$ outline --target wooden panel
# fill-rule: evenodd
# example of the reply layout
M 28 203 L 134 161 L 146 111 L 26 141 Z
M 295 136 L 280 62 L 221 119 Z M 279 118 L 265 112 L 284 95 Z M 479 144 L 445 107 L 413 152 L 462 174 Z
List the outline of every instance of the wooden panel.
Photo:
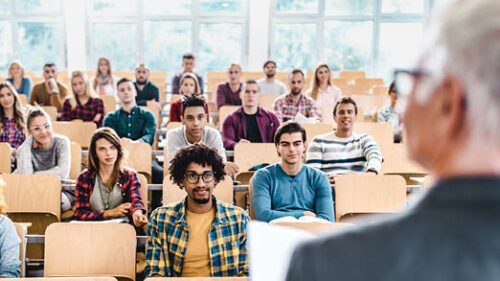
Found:
M 273 164 L 280 161 L 280 158 L 277 153 L 274 143 L 237 143 L 234 148 L 234 162 L 239 168 L 240 172 L 246 172 L 250 168 L 256 165 L 265 163 L 269 164 Z
M 127 166 L 133 169 L 139 173 L 145 174 L 149 182 L 151 181 L 152 171 L 152 160 L 151 156 L 152 150 L 151 146 L 147 143 L 142 142 L 138 142 L 122 141 L 122 145 L 127 152 L 127 157 L 125 162 L 125 166 Z
M 428 172 L 415 162 L 410 160 L 408 157 L 405 145 L 398 143 L 387 143 L 385 144 L 380 144 L 381 149 L 384 160 L 381 171 L 382 174 L 390 174 L 411 175 L 415 176 L 420 175 L 424 175 Z
M 267 96 L 263 96 L 261 95 L 260 99 L 260 103 L 259 105 L 263 108 L 270 111 L 273 111 L 273 104 L 276 99 L 281 96 L 273 95 Z
M 96 129 L 96 124 L 93 122 L 73 122 L 60 121 L 52 123 L 54 133 L 55 133 L 67 136 L 70 140 L 70 141 L 78 143 L 84 149 L 88 149 L 92 135 Z
M 81 147 L 78 143 L 74 142 L 71 142 L 70 147 L 71 155 L 70 176 L 69 174 L 70 179 L 75 180 L 76 180 L 81 172 L 82 155 L 82 151 Z
M 45 236 L 45 254 L 44 277 L 69 276 L 107 276 L 124 277 L 135 281 L 136 236 L 136 232 L 130 224 L 80 223 L 57 223 L 49 226 L 46 231 Z
M 104 110 L 106 115 L 116 110 L 117 108 L 117 101 L 115 96 L 114 96 L 103 95 L 98 97 L 103 100 Z
M 363 78 L 367 75 L 365 75 L 365 71 L 346 70 L 345 70 L 339 72 L 339 78 L 343 78 L 347 80 L 347 81 L 351 81 L 358 78 Z
M 222 128 L 223 122 L 226 116 L 230 114 L 239 108 L 241 107 L 239 106 L 233 106 L 223 105 L 219 110 L 219 130 L 222 131 Z
M 380 85 L 376 85 L 372 87 L 371 91 L 373 95 L 383 95 L 387 96 L 388 94 L 388 89 L 390 88 Z
M 362 108 L 363 112 L 371 114 L 372 112 L 376 112 L 379 108 L 383 106 L 387 103 L 389 102 L 388 95 L 352 95 L 351 97 L 354 99 L 357 104 L 357 108 Z
M 0 143 L 0 173 L 4 173 L 9 174 L 11 173 L 11 157 L 12 149 L 9 143 Z
M 50 117 L 52 122 L 58 121 L 57 120 L 57 108 L 54 106 L 40 106 Z
M 170 177 L 164 177 L 163 186 L 163 205 L 165 205 L 182 201 L 187 195 L 185 190 L 178 188 L 180 187 L 168 178 Z M 224 180 L 218 183 L 214 189 L 213 194 L 220 201 L 228 203 L 233 204 L 234 201 L 233 196 L 233 182 L 232 177 L 226 176 Z
M 384 213 L 397 212 L 405 208 L 406 204 L 406 183 L 403 177 L 394 175 L 388 176 L 380 176 L 359 174 L 341 175 L 336 179 L 335 192 L 335 207 L 336 221 L 340 221 L 341 217 L 347 214 L 365 213 Z
M 24 94 L 18 94 L 20 100 L 22 105 L 25 106 L 27 105 L 28 99 L 27 101 L 27 96 Z
M 138 174 L 139 179 L 141 186 L 141 193 L 140 191 L 142 201 L 147 213 L 148 207 L 148 184 L 146 176 L 145 176 L 142 174 Z M 146 215 L 147 217 L 147 214 Z
M 135 77 L 135 72 L 131 71 L 113 71 L 113 73 L 112 74 L 120 78 L 127 78 L 133 81 Z
M 354 80 L 354 86 L 357 88 L 362 89 L 366 91 L 369 91 L 373 86 L 378 85 L 384 85 L 384 83 L 383 79 L 379 78 L 358 78 Z
M 307 142 L 310 142 L 315 136 L 327 133 L 329 133 L 333 132 L 333 128 L 334 129 L 332 124 L 323 123 L 319 123 L 305 124 L 305 123 L 300 125 L 302 125 L 306 131 L 306 138 Z
M 385 123 L 363 122 L 355 122 L 354 125 L 354 132 L 359 133 L 366 133 L 374 138 L 378 145 L 385 144 L 393 144 L 393 136 L 392 125 L 389 123 Z

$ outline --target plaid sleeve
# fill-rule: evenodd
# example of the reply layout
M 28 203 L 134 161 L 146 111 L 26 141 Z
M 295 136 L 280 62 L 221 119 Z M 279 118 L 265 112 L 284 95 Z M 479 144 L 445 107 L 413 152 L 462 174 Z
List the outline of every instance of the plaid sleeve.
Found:
M 61 114 L 60 120 L 63 121 L 71 121 L 71 111 L 72 109 L 68 98 L 64 102 Z
M 98 98 L 96 100 L 96 115 L 99 114 L 101 114 L 101 116 L 97 122 L 95 122 L 98 128 L 102 127 L 104 116 L 105 115 L 104 111 L 104 107 L 102 99 Z
M 145 211 L 144 205 L 141 196 L 141 191 L 140 193 L 141 186 L 136 173 L 137 172 L 131 171 L 128 172 L 129 175 L 128 180 L 126 184 L 126 187 L 129 192 L 129 196 L 131 201 L 131 205 L 130 214 L 132 214 L 137 210 L 143 210 Z
M 242 231 L 240 237 L 239 263 L 238 268 L 238 276 L 248 276 L 249 274 L 248 258 L 247 251 L 247 244 L 246 246 L 247 238 L 247 225 L 250 220 L 249 216 L 246 212 L 242 212 L 241 229 Z
M 74 216 L 77 220 L 102 220 L 104 219 L 103 215 L 105 211 L 104 210 L 98 211 L 90 211 L 90 192 L 91 194 L 90 172 L 86 171 L 79 175 L 76 186 L 76 197 L 75 208 L 76 210 Z
M 146 263 L 144 271 L 146 277 L 151 277 L 157 275 L 165 277 L 169 277 L 168 270 L 169 266 L 170 268 L 170 263 L 168 259 L 168 255 L 164 254 L 162 246 L 162 241 L 160 237 L 160 229 L 160 225 L 164 227 L 164 220 L 162 223 L 159 210 L 162 208 L 157 208 L 151 215 L 149 221 L 147 230 L 146 251 Z
M 276 99 L 273 104 L 273 111 L 275 114 L 278 120 L 282 123 L 283 121 L 283 102 L 281 98 L 282 97 L 280 97 Z

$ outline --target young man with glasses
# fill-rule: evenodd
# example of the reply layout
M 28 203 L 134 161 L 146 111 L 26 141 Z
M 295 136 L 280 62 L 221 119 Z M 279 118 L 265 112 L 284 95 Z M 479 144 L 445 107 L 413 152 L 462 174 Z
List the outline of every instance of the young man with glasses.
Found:
M 48 106 L 55 106 L 58 112 L 62 111 L 62 106 L 65 98 L 66 98 L 68 90 L 66 86 L 59 82 L 57 82 L 57 69 L 55 63 L 46 63 L 43 68 L 43 76 L 45 81 L 34 86 L 30 95 L 29 104 L 33 105 Z
M 180 188 L 185 190 L 187 194 L 186 198 L 181 202 L 158 208 L 151 215 L 148 227 L 146 249 L 146 265 L 145 270 L 146 276 L 179 277 L 201 277 L 248 276 L 248 268 L 246 242 L 247 224 L 249 220 L 248 214 L 242 209 L 236 206 L 219 201 L 212 193 L 218 182 L 224 179 L 225 174 L 223 161 L 216 150 L 203 144 L 197 143 L 180 149 L 175 155 L 170 166 L 170 177 Z

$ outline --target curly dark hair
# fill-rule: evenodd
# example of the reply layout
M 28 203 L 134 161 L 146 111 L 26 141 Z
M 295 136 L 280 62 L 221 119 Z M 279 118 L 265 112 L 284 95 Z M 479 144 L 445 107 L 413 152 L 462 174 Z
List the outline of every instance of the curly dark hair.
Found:
M 214 148 L 201 143 L 197 143 L 182 148 L 176 152 L 174 157 L 170 162 L 169 173 L 170 171 L 170 179 L 179 185 L 183 183 L 184 178 L 187 167 L 193 162 L 203 166 L 211 166 L 216 182 L 220 182 L 225 177 L 226 173 L 225 174 L 223 159 Z

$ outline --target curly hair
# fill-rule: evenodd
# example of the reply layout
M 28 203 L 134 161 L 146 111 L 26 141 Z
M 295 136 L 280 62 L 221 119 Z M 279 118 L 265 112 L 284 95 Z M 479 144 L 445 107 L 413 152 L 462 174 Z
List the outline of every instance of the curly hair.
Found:
M 174 157 L 170 162 L 169 173 L 170 171 L 170 179 L 179 185 L 183 183 L 184 178 L 187 167 L 192 163 L 200 164 L 204 167 L 208 166 L 212 167 L 212 169 L 216 183 L 220 181 L 225 177 L 226 173 L 225 174 L 223 159 L 214 148 L 201 143 L 197 143 L 182 148 L 176 152 Z

